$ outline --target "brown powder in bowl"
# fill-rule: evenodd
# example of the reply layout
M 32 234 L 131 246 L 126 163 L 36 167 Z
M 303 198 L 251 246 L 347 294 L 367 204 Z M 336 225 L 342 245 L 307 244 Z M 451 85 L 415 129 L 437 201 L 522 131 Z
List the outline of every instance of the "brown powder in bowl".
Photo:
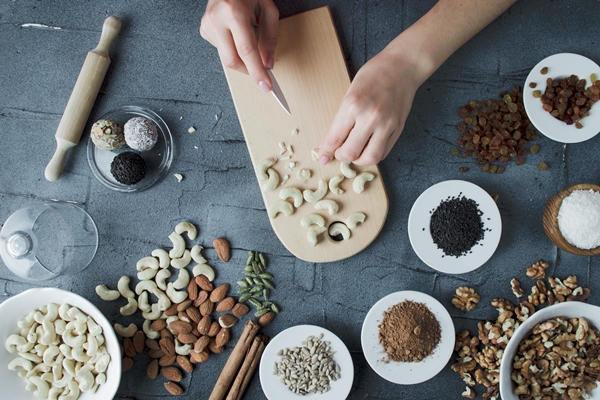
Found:
M 383 346 L 390 360 L 400 362 L 418 362 L 432 353 L 439 342 L 441 337 L 441 329 L 438 321 L 431 311 L 424 304 L 406 300 L 395 305 L 385 312 L 383 319 L 379 326 L 379 341 Z

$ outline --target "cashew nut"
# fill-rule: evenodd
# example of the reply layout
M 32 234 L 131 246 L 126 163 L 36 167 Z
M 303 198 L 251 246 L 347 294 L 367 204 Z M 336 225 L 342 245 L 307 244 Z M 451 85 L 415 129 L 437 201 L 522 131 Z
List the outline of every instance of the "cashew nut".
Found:
M 133 337 L 135 333 L 136 333 L 138 329 L 136 325 L 134 323 L 130 323 L 127 327 L 125 327 L 119 323 L 115 323 L 114 325 L 114 329 L 116 333 L 123 337 Z
M 58 365 L 56 364 L 61 365 L 62 361 L 62 360 L 57 357 L 60 355 L 60 350 L 58 346 L 54 345 L 52 345 L 47 348 L 43 353 L 42 358 L 43 362 L 47 365 L 53 366 Z
M 304 216 L 301 221 L 301 225 L 302 227 L 307 228 L 312 225 L 317 225 L 321 227 L 324 227 L 325 223 L 325 221 L 323 217 L 317 214 L 309 214 L 305 216 Z
M 82 367 L 77 373 L 76 378 L 79 384 L 79 389 L 83 392 L 90 390 L 93 386 L 95 381 L 95 377 L 88 367 Z
M 27 344 L 28 343 L 26 339 L 26 338 L 16 334 L 11 334 L 7 339 L 5 342 L 5 346 L 6 350 L 10 353 L 14 353 L 17 349 L 19 347 Z
M 35 384 L 36 389 L 34 392 L 34 396 L 38 398 L 46 398 L 48 397 L 48 393 L 50 388 L 47 382 L 40 377 L 36 376 L 31 376 L 30 375 L 29 380 L 34 386 Z
M 303 198 L 302 192 L 298 189 L 294 187 L 286 187 L 288 188 L 281 189 L 279 193 L 279 195 L 280 199 L 285 200 L 288 198 L 292 198 L 293 199 L 294 207 L 299 208 L 302 204 L 304 199 Z
M 278 201 L 274 202 L 269 210 L 268 214 L 270 218 L 274 218 L 278 215 L 276 214 L 282 213 L 288 216 L 292 215 L 294 213 L 294 209 L 291 203 L 288 202 L 284 200 L 276 200 Z
M 351 234 L 350 230 L 344 223 L 340 222 L 335 222 L 330 225 L 328 231 L 329 235 L 333 237 L 340 235 L 342 236 L 343 240 L 347 240 L 350 238 Z
M 137 273 L 137 277 L 140 281 L 149 280 L 150 280 L 156 276 L 157 272 L 157 270 L 149 268 L 143 271 Z
M 66 344 L 72 348 L 82 347 L 86 340 L 86 335 L 82 334 L 83 335 L 73 335 L 71 331 L 69 330 L 68 330 L 63 333 L 62 338 L 65 344 Z M 71 354 L 72 356 L 72 352 L 71 350 Z
M 86 350 L 86 354 L 91 357 L 95 356 L 98 352 L 99 345 L 97 340 L 96 337 L 88 333 L 87 338 L 87 343 L 83 345 Z
M 101 299 L 105 301 L 113 301 L 119 298 L 120 294 L 118 290 L 109 290 L 106 285 L 98 285 L 95 289 L 96 292 Z
M 213 268 L 207 264 L 205 263 L 200 263 L 193 267 L 193 268 L 192 272 L 193 276 L 205 275 L 211 283 L 215 278 L 215 272 Z
M 159 267 L 162 269 L 168 268 L 170 264 L 170 258 L 169 253 L 165 250 L 160 248 L 156 248 L 158 249 L 153 250 L 151 254 L 154 257 L 158 258 L 159 262 Z
M 188 295 L 187 291 L 177 291 L 174 286 L 174 285 L 172 282 L 168 283 L 166 293 L 169 298 L 172 302 L 173 303 L 180 303 L 186 300 L 188 296 Z
M 179 258 L 183 256 L 185 249 L 186 251 L 185 245 L 186 247 L 185 241 L 182 235 L 174 231 L 168 237 L 173 244 L 173 248 L 169 251 L 169 255 L 171 259 L 175 258 Z
M 39 338 L 39 342 L 42 344 L 46 345 L 50 345 L 54 343 L 57 338 L 54 325 L 52 322 L 48 321 L 43 321 L 42 324 L 43 330 L 43 334 Z
M 180 235 L 181 235 L 185 232 L 186 232 L 188 237 L 190 240 L 194 240 L 197 236 L 197 229 L 192 223 L 185 221 L 177 224 L 175 228 L 175 232 Z
M 148 339 L 156 339 L 160 337 L 160 332 L 154 330 L 150 328 L 151 320 L 145 319 L 143 325 L 142 324 L 142 329 Z
M 344 193 L 343 189 L 339 188 L 339 184 L 346 178 L 343 174 L 338 174 L 330 179 L 329 184 L 329 190 L 333 193 L 337 195 L 340 195 Z
M 347 218 L 346 223 L 347 227 L 352 230 L 356 228 L 359 223 L 363 223 L 365 221 L 366 217 L 364 213 L 359 212 L 357 213 L 352 214 Z
M 110 362 L 110 355 L 105 353 L 100 356 L 96 362 L 94 366 L 95 370 L 99 373 L 104 373 L 107 369 Z
M 62 334 L 66 328 L 66 323 L 64 320 L 60 319 L 57 319 L 54 321 L 55 331 L 58 335 L 62 335 Z
M 192 348 L 191 344 L 187 344 L 183 345 L 179 340 L 175 339 L 175 350 L 176 354 L 183 355 L 185 356 L 189 354 Z
M 171 272 L 167 269 L 160 269 L 155 278 L 156 286 L 162 290 L 166 290 L 166 284 L 167 286 L 166 279 L 171 276 Z M 139 304 L 139 300 L 138 298 L 138 302 Z M 144 293 L 143 291 L 142 294 Z
M 76 319 L 78 323 L 87 323 L 87 319 L 89 317 L 79 309 L 76 307 L 71 307 L 68 312 L 69 316 Z
M 164 292 L 157 288 L 152 292 L 158 299 L 158 300 L 156 304 L 158 305 L 158 310 L 162 312 L 163 311 L 167 310 L 171 305 L 172 304 L 170 299 Z M 152 308 L 152 312 L 154 312 L 154 308 Z
M 120 292 L 122 296 L 127 298 L 131 298 L 136 297 L 134 293 L 129 287 L 130 280 L 129 276 L 122 276 L 119 280 L 117 284 L 118 291 Z
M 60 398 L 60 400 L 77 400 L 80 394 L 80 391 L 78 383 L 74 380 L 71 380 L 68 384 L 68 393 L 66 394 L 65 395 L 63 391 L 63 394 Z
M 68 312 L 71 307 L 69 304 L 65 303 L 59 307 L 59 315 L 62 320 L 67 321 L 67 322 L 72 320 L 72 319 L 68 314 Z
M 138 303 L 138 309 L 143 312 L 147 312 L 151 311 L 151 306 L 149 302 L 149 294 L 147 291 L 143 291 L 140 296 L 139 296 L 137 301 Z
M 43 307 L 39 310 L 34 312 L 33 316 L 35 321 L 40 325 L 44 320 L 49 321 L 54 321 L 58 316 L 58 311 L 59 307 L 56 303 L 51 303 Z
M 139 280 L 148 280 L 154 278 L 159 268 L 159 261 L 154 257 L 149 256 L 141 258 L 136 264 L 136 268 L 138 272 L 137 276 Z
M 59 400 L 59 395 L 61 395 L 64 389 L 56 386 L 54 386 L 50 388 L 48 395 L 48 400 Z
M 31 361 L 20 357 L 17 357 L 10 361 L 8 365 L 8 369 L 12 371 L 16 371 L 19 369 L 30 371 L 33 367 L 33 365 Z
M 159 319 L 160 316 L 162 312 L 162 310 L 160 310 L 159 306 L 157 303 L 153 304 L 152 304 L 150 312 L 144 312 L 142 313 L 142 317 L 147 320 L 154 320 Z
M 350 163 L 342 162 L 341 161 L 340 168 L 340 169 L 345 178 L 354 178 L 356 175 L 356 171 L 355 171 L 350 167 Z
M 73 358 L 72 355 L 72 348 L 66 344 L 64 343 L 59 346 L 59 349 L 65 358 L 65 359 L 69 360 Z M 63 361 L 63 367 L 64 365 L 64 359 Z
M 321 200 L 315 204 L 315 209 L 320 210 L 327 210 L 330 215 L 335 215 L 339 211 L 339 207 L 337 203 L 333 200 L 327 199 L 323 200 Z
M 86 363 L 90 360 L 91 356 L 90 358 L 85 352 L 83 347 L 76 347 L 78 348 L 73 348 L 72 353 L 74 360 L 81 363 Z
M 274 158 L 266 158 L 266 159 L 262 161 L 259 165 L 257 169 L 257 174 L 260 181 L 265 181 L 270 178 L 269 177 L 267 173 L 267 170 L 274 165 L 277 160 Z
M 199 245 L 194 245 L 191 250 L 190 254 L 193 261 L 194 260 L 196 263 L 201 264 L 206 263 L 207 261 L 201 254 L 201 250 L 203 250 L 203 247 Z
M 179 271 L 178 277 L 173 283 L 173 287 L 176 289 L 180 289 L 187 288 L 188 285 L 190 281 L 190 277 L 188 272 L 186 268 L 181 268 Z M 168 286 L 167 289 L 168 291 Z
M 269 168 L 267 172 L 268 174 L 268 178 L 267 182 L 263 185 L 263 189 L 266 193 L 267 192 L 274 190 L 278 185 L 280 180 L 279 175 L 274 169 L 270 168 Z
M 327 183 L 321 178 L 318 183 L 318 188 L 315 192 L 308 189 L 304 190 L 303 193 L 304 198 L 307 202 L 314 203 L 320 200 L 326 195 L 328 188 Z
M 177 258 L 172 258 L 171 261 L 171 266 L 177 269 L 181 269 L 188 265 L 191 261 L 191 253 L 189 250 L 185 249 L 183 254 L 181 257 Z
M 157 289 L 157 283 L 151 280 L 147 281 L 141 281 L 137 284 L 135 288 L 135 293 L 140 296 L 143 291 L 147 291 L 151 293 L 154 293 Z
M 323 227 L 316 225 L 314 225 L 309 228 L 307 235 L 307 239 L 309 243 L 313 246 L 316 246 L 318 242 L 318 236 L 327 230 L 325 227 Z
M 126 316 L 132 315 L 137 311 L 138 307 L 138 306 L 137 302 L 135 298 L 128 298 L 128 304 L 124 306 L 121 307 L 120 310 L 121 315 Z
M 31 311 L 31 312 L 22 318 L 17 322 L 17 326 L 22 329 L 27 329 L 27 330 L 35 323 L 34 316 L 35 311 Z
M 27 351 L 19 352 L 18 353 L 20 357 L 30 361 L 33 363 L 38 364 L 42 362 L 42 357 L 34 353 L 31 353 Z
M 362 172 L 355 177 L 353 181 L 353 190 L 358 194 L 362 193 L 364 191 L 366 182 L 368 182 L 372 181 L 375 177 L 374 173 L 368 172 Z

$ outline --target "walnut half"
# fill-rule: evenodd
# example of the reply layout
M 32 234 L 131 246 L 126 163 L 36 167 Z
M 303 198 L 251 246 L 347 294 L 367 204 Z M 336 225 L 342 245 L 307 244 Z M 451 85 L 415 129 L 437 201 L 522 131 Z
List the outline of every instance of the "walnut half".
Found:
M 469 311 L 473 310 L 479 301 L 481 297 L 476 293 L 474 289 L 464 286 L 456 289 L 454 297 L 452 300 L 452 304 L 456 307 L 464 311 Z

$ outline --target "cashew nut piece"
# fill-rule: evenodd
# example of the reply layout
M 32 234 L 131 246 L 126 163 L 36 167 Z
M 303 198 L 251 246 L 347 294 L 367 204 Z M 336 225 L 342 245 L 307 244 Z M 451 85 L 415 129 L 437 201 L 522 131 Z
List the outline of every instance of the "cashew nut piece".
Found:
M 151 339 L 156 339 L 160 337 L 160 332 L 154 330 L 150 328 L 151 320 L 145 319 L 143 325 L 142 324 L 142 329 L 146 336 L 147 337 Z
M 192 348 L 191 344 L 189 344 L 183 345 L 179 340 L 175 339 L 175 350 L 176 354 L 183 355 L 185 356 L 189 354 Z
M 324 227 L 325 223 L 325 221 L 323 217 L 317 214 L 308 214 L 302 218 L 301 222 L 301 226 L 305 228 L 307 228 L 311 226 L 312 225 L 317 225 L 321 227 Z
M 154 320 L 159 319 L 160 316 L 162 312 L 159 307 L 157 303 L 151 305 L 151 312 L 144 312 L 142 313 L 142 317 L 147 320 Z
M 170 277 L 171 276 L 171 272 L 167 269 L 162 269 L 157 272 L 155 279 L 156 285 L 156 286 L 162 290 L 166 290 L 167 282 L 166 284 L 166 279 Z M 138 298 L 138 302 L 139 304 L 139 300 Z M 144 293 L 143 291 L 142 294 Z
M 113 301 L 119 298 L 120 294 L 118 290 L 109 290 L 106 285 L 98 285 L 95 289 L 96 292 L 101 299 L 105 301 Z
M 347 240 L 350 238 L 351 234 L 350 230 L 344 223 L 340 222 L 335 222 L 330 225 L 328 231 L 329 235 L 333 237 L 340 235 L 342 236 L 343 240 Z
M 8 369 L 12 371 L 16 371 L 19 369 L 25 370 L 26 371 L 30 371 L 33 367 L 33 365 L 31 361 L 20 357 L 17 357 L 10 361 L 8 365 Z
M 171 266 L 175 268 L 176 269 L 181 269 L 188 265 L 191 261 L 192 260 L 191 256 L 191 252 L 189 250 L 185 249 L 183 255 L 180 257 L 171 259 Z
M 267 173 L 267 170 L 274 165 L 277 160 L 274 158 L 267 158 L 260 163 L 262 164 L 259 164 L 257 174 L 260 181 L 265 181 L 270 178 L 269 177 Z
M 114 325 L 114 329 L 116 333 L 123 337 L 133 337 L 135 333 L 136 333 L 138 329 L 136 325 L 134 323 L 130 323 L 127 327 L 125 327 L 119 323 L 115 323 Z
M 306 169 L 302 169 L 298 170 L 296 175 L 298 180 L 301 180 L 306 181 L 310 178 L 312 174 L 310 170 Z
M 269 168 L 267 172 L 268 174 L 268 178 L 267 182 L 263 185 L 263 189 L 266 193 L 267 192 L 274 190 L 278 185 L 280 180 L 279 175 L 274 169 L 270 168 Z
M 188 284 L 189 284 L 190 280 L 189 272 L 185 268 L 181 268 L 179 271 L 178 277 L 173 283 L 173 287 L 176 289 L 180 289 L 187 288 Z M 167 285 L 167 289 L 168 291 L 168 287 Z
M 159 262 L 159 267 L 162 269 L 168 268 L 170 264 L 170 258 L 169 253 L 165 250 L 160 248 L 156 248 L 158 249 L 153 250 L 151 254 L 154 257 L 158 258 Z
M 280 199 L 285 200 L 288 198 L 292 198 L 293 199 L 294 207 L 299 208 L 302 204 L 304 200 L 303 197 L 302 192 L 298 189 L 294 187 L 286 187 L 288 188 L 281 189 L 279 193 L 279 195 Z
M 330 179 L 329 184 L 329 190 L 333 193 L 337 195 L 340 195 L 344 193 L 343 189 L 339 188 L 339 184 L 346 178 L 343 174 L 338 174 Z
M 192 248 L 190 253 L 192 260 L 199 264 L 202 264 L 207 262 L 207 261 L 201 254 L 201 250 L 203 250 L 203 247 L 199 245 L 194 245 Z
M 147 312 L 151 311 L 151 306 L 149 302 L 149 294 L 147 291 L 143 291 L 140 296 L 139 296 L 137 301 L 138 303 L 138 309 L 143 312 Z M 166 288 L 166 283 L 165 286 Z
M 278 215 L 276 214 L 282 213 L 288 216 L 292 215 L 294 213 L 294 209 L 291 203 L 288 202 L 284 200 L 276 200 L 278 201 L 274 202 L 269 210 L 268 214 L 270 218 L 274 218 Z
M 47 382 L 37 376 L 31 376 L 30 375 L 29 380 L 34 386 L 35 384 L 36 389 L 34 392 L 34 396 L 37 398 L 46 398 L 48 397 L 48 393 L 50 388 Z
M 340 167 L 341 172 L 343 175 L 345 177 L 350 179 L 355 177 L 357 173 L 350 167 L 350 163 L 345 162 L 341 162 Z
M 121 307 L 120 310 L 121 315 L 126 316 L 132 315 L 137 311 L 138 307 L 138 306 L 137 302 L 135 298 L 128 298 L 128 304 L 124 306 Z
M 175 228 L 175 232 L 180 235 L 181 235 L 185 232 L 186 232 L 188 237 L 190 240 L 194 240 L 197 236 L 197 229 L 192 223 L 185 221 L 177 224 Z
M 364 191 L 366 182 L 368 182 L 372 181 L 375 177 L 374 173 L 368 172 L 362 172 L 355 177 L 353 181 L 353 190 L 358 194 L 362 193 Z
M 346 223 L 347 227 L 352 230 L 356 228 L 359 223 L 363 223 L 365 221 L 366 217 L 364 213 L 359 212 L 357 213 L 352 214 L 347 218 Z
M 122 296 L 127 298 L 131 298 L 135 297 L 135 293 L 129 288 L 130 280 L 129 276 L 124 275 L 120 278 L 117 284 L 118 290 L 121 294 Z
M 166 293 L 172 303 L 180 303 L 186 300 L 188 296 L 188 295 L 187 291 L 177 291 L 174 286 L 173 282 L 168 282 Z
M 323 198 L 327 193 L 328 188 L 328 184 L 321 178 L 318 183 L 318 189 L 314 191 L 307 189 L 303 191 L 303 196 L 306 201 L 311 203 L 315 203 Z
M 173 248 L 169 252 L 170 259 L 182 257 L 186 248 L 185 240 L 182 235 L 174 231 L 168 237 L 173 244 Z
M 200 275 L 205 275 L 211 283 L 215 278 L 215 272 L 213 268 L 207 264 L 205 263 L 200 263 L 193 267 L 192 273 L 194 277 Z
M 307 239 L 309 243 L 313 246 L 316 246 L 318 242 L 318 236 L 327 230 L 325 227 L 323 227 L 316 225 L 314 225 L 309 228 L 309 230 L 307 234 Z
M 327 210 L 330 215 L 335 215 L 339 211 L 339 207 L 337 203 L 333 200 L 327 199 L 323 200 L 321 200 L 315 204 L 315 209 L 320 210 Z

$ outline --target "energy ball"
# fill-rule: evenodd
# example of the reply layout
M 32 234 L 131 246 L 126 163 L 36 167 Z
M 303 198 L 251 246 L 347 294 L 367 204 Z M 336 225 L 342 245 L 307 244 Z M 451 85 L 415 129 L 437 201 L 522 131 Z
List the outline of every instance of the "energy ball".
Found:
M 114 150 L 126 144 L 122 125 L 116 121 L 108 119 L 101 119 L 94 123 L 91 129 L 91 137 L 92 141 L 97 148 L 104 150 Z
M 134 117 L 126 122 L 124 126 L 124 135 L 126 143 L 131 149 L 139 151 L 147 151 L 153 148 L 158 139 L 158 133 L 156 124 L 150 120 L 144 117 Z
M 146 176 L 146 162 L 139 154 L 128 151 L 119 154 L 112 160 L 110 171 L 114 178 L 120 183 L 128 185 L 133 185 L 141 181 Z

